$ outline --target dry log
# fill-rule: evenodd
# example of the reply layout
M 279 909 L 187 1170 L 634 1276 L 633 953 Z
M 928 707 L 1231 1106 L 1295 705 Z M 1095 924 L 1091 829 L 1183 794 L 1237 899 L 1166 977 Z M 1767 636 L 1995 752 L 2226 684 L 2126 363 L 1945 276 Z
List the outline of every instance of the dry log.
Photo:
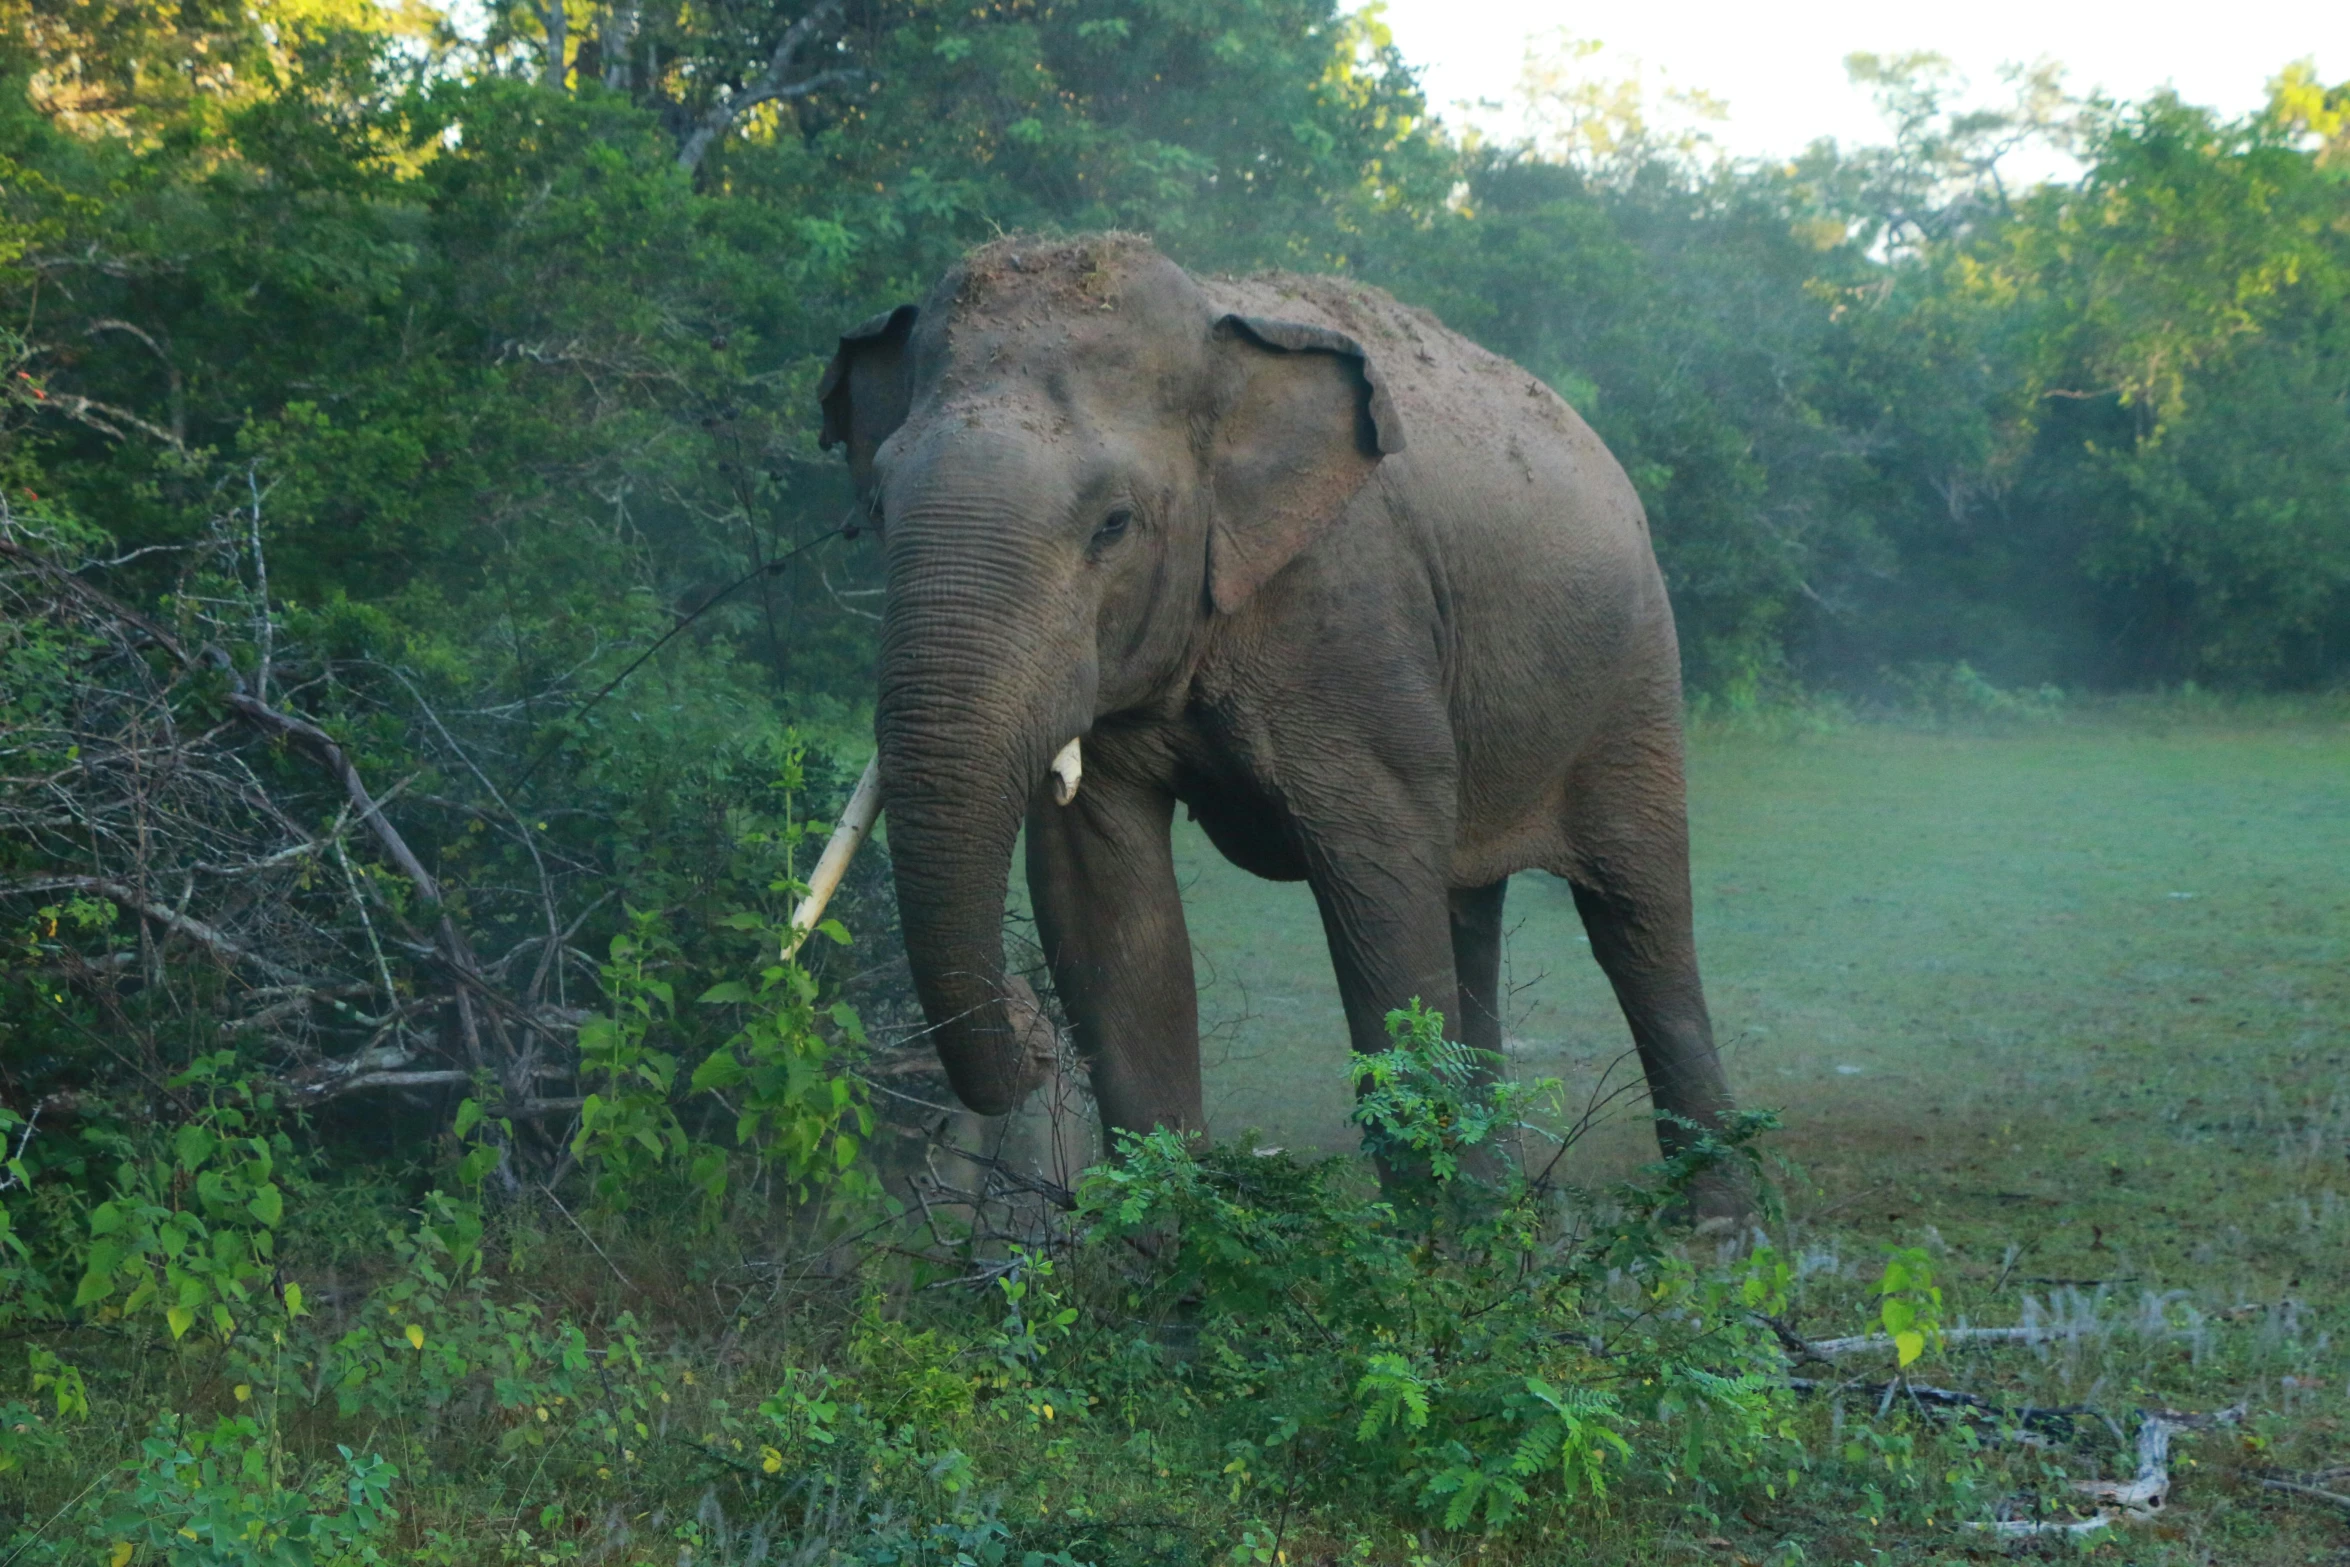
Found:
M 1943 1329 L 1939 1337 L 1945 1343 L 2016 1342 L 2037 1343 L 2059 1336 L 2043 1329 L 2018 1326 L 2014 1327 L 1960 1327 Z M 1811 1356 L 1822 1359 L 1857 1353 L 1894 1350 L 1895 1346 L 1891 1335 L 1878 1333 L 1803 1342 L 1804 1350 Z

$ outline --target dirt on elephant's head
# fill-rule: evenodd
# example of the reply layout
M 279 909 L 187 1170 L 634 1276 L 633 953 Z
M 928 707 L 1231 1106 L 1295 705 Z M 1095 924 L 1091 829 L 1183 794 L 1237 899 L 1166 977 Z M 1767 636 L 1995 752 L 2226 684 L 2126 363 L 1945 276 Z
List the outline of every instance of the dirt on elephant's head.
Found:
M 969 253 L 949 275 L 942 290 L 962 316 L 1001 314 L 1040 304 L 1065 311 L 1114 309 L 1128 282 L 1144 269 L 1168 264 L 1147 235 L 1113 231 L 1062 239 L 1013 234 L 993 241 Z

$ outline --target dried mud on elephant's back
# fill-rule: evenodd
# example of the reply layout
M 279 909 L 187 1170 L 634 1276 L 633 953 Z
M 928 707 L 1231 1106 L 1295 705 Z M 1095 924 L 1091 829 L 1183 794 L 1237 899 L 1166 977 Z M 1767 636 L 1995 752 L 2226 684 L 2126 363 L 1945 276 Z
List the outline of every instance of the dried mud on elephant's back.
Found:
M 1440 433 L 1468 445 L 1484 430 L 1471 413 L 1498 387 L 1511 396 L 1530 400 L 1557 434 L 1579 444 L 1598 445 L 1597 439 L 1565 400 L 1538 377 L 1452 330 L 1427 310 L 1401 302 L 1380 288 L 1348 278 L 1271 271 L 1201 280 L 1218 304 L 1238 313 L 1304 319 L 1355 337 L 1384 368 L 1381 378 L 1398 405 L 1406 432 Z

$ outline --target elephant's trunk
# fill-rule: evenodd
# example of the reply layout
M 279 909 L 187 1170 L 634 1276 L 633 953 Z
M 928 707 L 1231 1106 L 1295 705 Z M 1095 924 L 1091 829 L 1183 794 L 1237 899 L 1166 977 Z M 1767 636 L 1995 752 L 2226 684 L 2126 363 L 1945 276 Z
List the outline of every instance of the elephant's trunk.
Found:
M 1006 611 L 1022 606 L 1022 573 L 1010 562 L 923 564 L 910 548 L 893 559 L 891 597 L 884 630 L 876 733 L 901 918 L 916 987 L 953 1090 L 964 1104 L 984 1114 L 1007 1114 L 1033 1089 L 1047 1063 L 1041 1025 L 1025 985 L 1005 974 L 1001 932 L 1012 852 L 1026 806 L 1082 720 L 1068 661 L 1046 658 L 1033 628 Z

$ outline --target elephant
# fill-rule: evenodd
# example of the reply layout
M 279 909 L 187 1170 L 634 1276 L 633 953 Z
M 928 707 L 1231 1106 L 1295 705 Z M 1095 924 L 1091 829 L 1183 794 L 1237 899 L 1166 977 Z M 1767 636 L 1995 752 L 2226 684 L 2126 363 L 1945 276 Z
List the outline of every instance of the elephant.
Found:
M 1006 974 L 1002 935 L 1011 859 L 1022 832 L 1036 929 L 1106 1130 L 1205 1129 L 1193 957 L 1170 843 L 1180 804 L 1227 859 L 1261 877 L 1307 883 L 1319 907 L 1354 1049 L 1387 1049 L 1387 1014 L 1420 997 L 1477 1051 L 1500 1051 L 1502 923 L 1507 877 L 1537 867 L 1563 877 L 1631 1029 L 1668 1155 L 1732 1112 L 1695 959 L 1688 861 L 1680 673 L 1675 626 L 1642 506 L 1626 474 L 1586 423 L 1543 382 L 1369 285 L 1319 276 L 1193 277 L 1140 236 L 1112 233 L 1062 239 L 1002 238 L 967 254 L 928 294 L 845 332 L 819 386 L 824 449 L 843 446 L 863 524 L 879 534 L 885 584 L 875 728 L 897 893 L 914 982 L 953 1092 L 974 1112 L 1010 1113 L 1039 1080 L 1038 1021 L 1027 985 Z

